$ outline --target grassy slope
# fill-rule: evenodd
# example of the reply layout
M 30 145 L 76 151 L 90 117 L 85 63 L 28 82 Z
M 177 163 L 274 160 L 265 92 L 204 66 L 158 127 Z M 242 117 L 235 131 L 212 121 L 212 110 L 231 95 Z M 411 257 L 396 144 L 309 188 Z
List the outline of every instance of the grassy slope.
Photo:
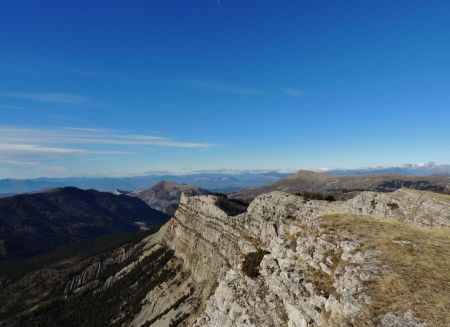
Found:
M 372 249 L 379 250 L 377 259 L 383 268 L 380 278 L 367 286 L 373 299 L 373 304 L 367 308 L 367 315 L 376 319 L 388 312 L 404 312 L 408 309 L 412 309 L 419 321 L 426 322 L 428 326 L 445 326 L 450 320 L 450 230 L 427 230 L 397 221 L 367 217 L 340 215 L 333 215 L 320 218 L 327 233 L 343 236 L 349 233 L 356 236 L 362 243 L 362 249 Z M 366 320 L 362 325 L 371 325 Z

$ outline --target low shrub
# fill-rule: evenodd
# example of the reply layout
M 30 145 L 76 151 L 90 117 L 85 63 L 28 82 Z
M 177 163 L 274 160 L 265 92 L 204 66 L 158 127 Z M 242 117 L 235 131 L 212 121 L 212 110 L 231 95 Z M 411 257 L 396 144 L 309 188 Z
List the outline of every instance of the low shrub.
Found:
M 298 192 L 294 194 L 302 197 L 307 200 L 324 200 L 330 202 L 336 201 L 336 198 L 332 195 L 328 194 L 324 194 L 319 192 L 301 191 L 303 192 Z
M 230 216 L 235 216 L 242 213 L 246 212 L 248 205 L 249 204 L 245 202 L 237 199 L 232 199 L 225 197 L 218 197 L 215 203 L 216 205 L 217 206 Z
M 394 202 L 391 202 L 386 205 L 392 209 L 390 210 L 394 210 L 399 209 L 399 205 L 398 204 Z
M 270 253 L 264 250 L 258 249 L 258 251 L 249 253 L 246 255 L 242 266 L 242 271 L 248 276 L 252 278 L 255 278 L 259 276 L 259 267 L 264 255 L 268 254 Z

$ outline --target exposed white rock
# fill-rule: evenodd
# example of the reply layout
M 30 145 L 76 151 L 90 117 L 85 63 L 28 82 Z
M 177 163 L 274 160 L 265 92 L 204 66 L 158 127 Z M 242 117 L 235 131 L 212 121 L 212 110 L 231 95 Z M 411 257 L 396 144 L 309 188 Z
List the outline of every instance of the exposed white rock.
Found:
M 420 226 L 430 228 L 440 227 L 450 229 L 450 196 L 430 192 L 420 191 L 409 189 L 400 189 L 391 193 L 386 193 L 364 192 L 347 201 L 347 207 L 354 213 L 371 214 L 388 218 L 393 218 L 408 222 Z
M 330 213 L 366 215 L 399 220 L 429 228 L 450 228 L 450 203 L 447 197 L 413 190 L 402 189 L 392 193 L 363 192 L 353 199 L 343 202 L 309 201 L 297 196 L 279 192 L 261 195 L 252 202 L 246 212 L 233 217 L 228 215 L 216 205 L 217 197 L 211 195 L 190 197 L 182 195 L 179 207 L 171 221 L 147 241 L 154 243 L 156 239 L 174 250 L 188 276 L 174 278 L 179 284 L 178 290 L 170 285 L 162 285 L 147 296 L 146 303 L 132 325 L 138 326 L 158 315 L 155 326 L 167 326 L 169 321 L 182 313 L 189 316 L 182 323 L 189 326 L 287 326 L 291 327 L 322 326 L 350 326 L 364 318 L 364 308 L 371 304 L 372 299 L 364 286 L 379 277 L 380 269 L 375 259 L 377 251 L 362 248 L 359 238 L 351 234 L 338 237 L 324 230 L 316 218 Z M 260 264 L 260 277 L 253 279 L 242 273 L 242 262 L 247 254 L 258 249 L 267 251 Z M 404 313 L 389 313 L 381 319 L 380 326 L 408 326 L 421 327 L 425 325 L 415 322 L 413 311 Z M 177 310 L 166 310 L 170 305 L 185 295 L 189 289 L 190 294 Z
M 96 284 L 98 283 L 97 278 L 103 269 L 112 264 L 117 263 L 121 263 L 128 259 L 135 251 L 140 245 L 136 245 L 127 250 L 122 248 L 114 253 L 110 256 L 100 261 L 93 263 L 84 269 L 78 274 L 72 277 L 70 281 L 66 284 L 64 292 L 66 293 L 71 292 L 77 292 L 79 288 L 82 289 L 89 285 L 91 283 Z M 111 283 L 111 280 L 106 280 L 106 287 Z
M 391 312 L 386 314 L 381 321 L 380 327 L 426 327 L 426 324 L 417 322 L 413 312 L 412 310 L 407 310 L 403 315 L 399 314 L 396 314 Z

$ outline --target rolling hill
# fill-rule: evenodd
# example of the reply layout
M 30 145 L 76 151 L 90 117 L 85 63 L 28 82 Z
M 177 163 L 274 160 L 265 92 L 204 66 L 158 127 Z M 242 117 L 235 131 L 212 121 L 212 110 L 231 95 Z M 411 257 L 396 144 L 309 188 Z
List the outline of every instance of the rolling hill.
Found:
M 173 215 L 177 209 L 182 193 L 190 196 L 195 195 L 202 195 L 211 194 L 211 192 L 204 188 L 168 181 L 161 181 L 152 187 L 144 191 L 136 192 L 132 195 L 142 200 L 152 207 L 169 215 Z

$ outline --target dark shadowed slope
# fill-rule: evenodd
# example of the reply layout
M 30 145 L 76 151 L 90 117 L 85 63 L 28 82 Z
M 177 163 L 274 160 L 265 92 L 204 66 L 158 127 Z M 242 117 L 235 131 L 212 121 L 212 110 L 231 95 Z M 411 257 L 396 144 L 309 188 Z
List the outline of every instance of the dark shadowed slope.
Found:
M 242 199 L 251 199 L 261 194 L 277 190 L 293 193 L 305 191 L 318 192 L 324 193 L 346 198 L 354 195 L 362 191 L 391 192 L 403 187 L 442 193 L 446 193 L 450 191 L 450 177 L 444 176 L 411 176 L 391 174 L 375 175 L 349 175 L 339 176 L 302 170 L 295 174 L 275 183 L 234 193 L 231 197 Z
M 169 215 L 173 215 L 177 209 L 182 192 L 189 196 L 196 195 L 204 195 L 211 194 L 211 192 L 203 188 L 184 184 L 177 183 L 170 181 L 162 181 L 147 190 L 134 193 L 133 196 L 139 198 L 148 204 L 148 205 Z
M 167 215 L 151 208 L 139 199 L 126 196 L 90 190 L 81 190 L 70 186 L 41 193 L 17 195 L 13 197 L 0 199 L 0 258 L 15 256 L 28 256 L 48 250 L 55 246 L 100 235 L 137 230 L 144 227 L 157 226 L 167 221 Z
M 102 236 L 67 246 L 59 247 L 45 254 L 14 262 L 0 261 L 0 326 L 93 326 L 115 325 L 130 326 L 130 322 L 141 308 L 141 304 L 148 292 L 164 283 L 175 275 L 179 267 L 167 264 L 173 257 L 173 251 L 163 247 L 151 255 L 140 258 L 145 255 L 145 244 L 142 240 L 155 231 L 145 231 Z M 115 279 L 115 274 L 128 265 L 129 267 L 120 279 Z

